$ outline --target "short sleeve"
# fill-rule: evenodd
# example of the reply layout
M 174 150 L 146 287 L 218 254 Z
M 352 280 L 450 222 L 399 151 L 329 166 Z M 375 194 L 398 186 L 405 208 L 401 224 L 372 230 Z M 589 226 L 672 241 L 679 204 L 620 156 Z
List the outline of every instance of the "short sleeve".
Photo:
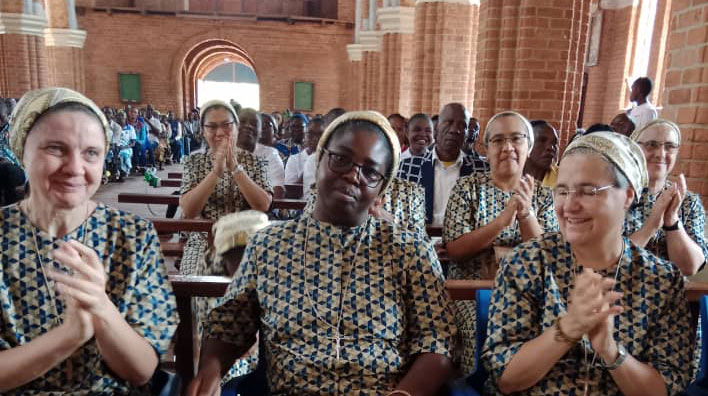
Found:
M 247 247 L 242 260 L 227 291 L 221 304 L 210 312 L 205 326 L 207 333 L 207 338 L 214 338 L 235 345 L 238 350 L 247 350 L 256 340 L 256 334 L 260 327 L 260 320 L 261 312 L 256 288 L 257 284 L 257 248 L 257 242 L 253 238 Z
M 690 315 L 686 298 L 683 278 L 675 268 L 671 281 L 665 284 L 665 293 L 661 293 L 665 299 L 661 310 L 655 320 L 649 322 L 648 333 L 652 335 L 647 338 L 648 344 L 643 356 L 637 359 L 645 361 L 659 372 L 666 384 L 668 395 L 675 395 L 685 390 L 692 378 L 693 364 L 692 356 L 695 343 L 692 342 L 692 335 L 696 333 L 691 328 L 689 322 Z
M 708 247 L 706 242 L 704 230 L 705 226 L 705 211 L 702 205 L 700 197 L 690 192 L 685 199 L 682 205 L 681 212 L 683 225 L 685 230 L 690 237 L 699 247 L 703 253 L 705 259 L 708 260 Z
M 476 229 L 476 226 L 473 214 L 477 212 L 475 194 L 468 190 L 473 184 L 468 182 L 468 178 L 460 178 L 456 183 L 452 191 L 447 206 L 443 226 L 443 238 L 444 242 L 450 242 Z
M 134 262 L 124 263 L 118 267 L 121 273 L 110 273 L 111 278 L 121 279 L 128 270 L 130 275 L 127 280 L 121 296 L 114 296 L 114 302 L 130 327 L 149 342 L 160 355 L 166 353 L 177 325 L 177 314 L 175 297 L 168 280 L 167 271 L 160 249 L 159 239 L 152 223 L 144 221 L 137 221 L 135 240 L 144 242 L 136 244 L 137 250 Z M 109 284 L 109 288 L 115 292 L 119 286 Z
M 270 194 L 273 195 L 273 190 L 268 170 L 268 164 L 266 160 L 257 157 L 248 153 L 243 152 L 238 158 L 239 162 L 243 165 L 247 174 L 251 180 L 264 190 Z
M 496 275 L 495 284 L 490 301 L 487 337 L 482 357 L 483 363 L 487 369 L 494 384 L 498 382 L 506 367 L 523 344 L 539 335 L 538 324 L 540 319 L 538 315 L 537 304 L 531 291 L 532 279 L 526 269 L 531 267 L 530 262 L 541 260 L 541 256 L 532 249 L 521 249 L 517 248 L 502 259 L 499 270 Z
M 422 239 L 417 240 L 405 245 L 409 247 L 406 257 L 409 263 L 405 272 L 407 278 L 405 290 L 406 308 L 406 338 L 410 355 L 422 353 L 437 353 L 452 358 L 452 350 L 456 329 L 452 321 L 453 315 L 450 301 L 445 288 L 441 266 L 431 243 Z
M 269 155 L 268 162 L 269 172 L 271 184 L 274 186 L 283 186 L 284 184 L 285 176 L 284 165 L 282 160 L 275 149 L 273 149 L 268 151 Z

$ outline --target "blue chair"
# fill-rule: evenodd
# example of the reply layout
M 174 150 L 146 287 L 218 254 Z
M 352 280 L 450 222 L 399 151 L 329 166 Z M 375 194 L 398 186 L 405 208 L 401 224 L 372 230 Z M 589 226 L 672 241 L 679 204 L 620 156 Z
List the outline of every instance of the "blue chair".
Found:
M 708 365 L 708 299 L 708 295 L 703 295 L 700 300 L 700 318 L 701 342 L 701 356 L 699 370 L 697 377 L 697 381 L 701 381 L 705 378 Z
M 476 295 L 476 325 L 475 329 L 476 333 L 475 338 L 475 371 L 460 384 L 453 384 L 450 391 L 450 396 L 478 396 L 482 394 L 487 376 L 484 366 L 481 361 L 481 355 L 485 343 L 487 332 L 488 313 L 491 296 L 491 290 L 487 289 L 485 290 L 477 290 Z

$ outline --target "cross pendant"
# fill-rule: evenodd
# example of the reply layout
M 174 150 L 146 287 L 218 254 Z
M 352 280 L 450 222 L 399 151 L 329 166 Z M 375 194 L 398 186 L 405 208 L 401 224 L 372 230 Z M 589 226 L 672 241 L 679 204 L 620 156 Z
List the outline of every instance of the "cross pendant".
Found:
M 586 378 L 587 379 L 578 379 L 578 383 L 583 385 L 583 396 L 585 396 L 589 395 L 589 389 L 591 385 L 597 385 L 597 382 L 591 380 Z
M 336 355 L 336 360 L 340 360 L 340 356 L 341 338 L 338 332 L 334 338 L 335 339 Z

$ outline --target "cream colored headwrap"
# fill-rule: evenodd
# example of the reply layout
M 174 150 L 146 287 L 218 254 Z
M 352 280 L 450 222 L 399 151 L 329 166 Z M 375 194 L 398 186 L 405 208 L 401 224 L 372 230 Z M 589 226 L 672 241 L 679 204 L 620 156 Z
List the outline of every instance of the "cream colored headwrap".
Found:
M 230 214 L 222 217 L 214 224 L 212 228 L 214 236 L 213 244 L 216 255 L 220 255 L 233 248 L 239 246 L 244 246 L 247 244 L 249 237 L 259 230 L 269 225 L 268 216 L 263 212 L 252 210 L 248 210 Z
M 485 126 L 484 137 L 484 141 L 486 145 L 488 143 L 489 135 L 489 128 L 492 123 L 497 119 L 503 117 L 514 116 L 520 119 L 524 125 L 527 131 L 528 153 L 529 156 L 533 147 L 535 138 L 532 126 L 526 117 L 525 117 L 519 113 L 512 111 L 503 111 L 492 116 Z
M 400 156 L 401 150 L 397 135 L 386 118 L 380 113 L 373 111 L 352 111 L 344 114 L 338 117 L 328 125 L 320 138 L 317 146 L 316 157 L 317 168 L 319 168 L 321 161 L 320 161 L 323 154 L 323 149 L 331 138 L 334 132 L 339 126 L 351 121 L 367 121 L 376 125 L 382 130 L 392 149 L 392 163 L 388 173 L 385 177 L 382 187 L 380 191 L 380 195 L 384 193 L 392 178 L 397 174 L 400 160 Z
M 227 102 L 220 100 L 216 99 L 205 102 L 201 107 L 200 110 L 200 122 L 202 126 L 204 123 L 204 118 L 210 108 L 217 106 L 221 106 L 227 109 L 232 115 L 235 123 L 239 123 L 238 115 L 232 105 Z
M 653 120 L 647 124 L 640 130 L 636 130 L 632 133 L 630 137 L 633 141 L 637 142 L 642 134 L 650 128 L 659 125 L 665 125 L 669 127 L 676 135 L 678 144 L 682 143 L 681 142 L 681 134 L 680 129 L 677 124 L 671 121 L 664 119 L 660 118 Z
M 109 144 L 110 129 L 107 121 L 103 113 L 94 102 L 78 92 L 65 88 L 44 88 L 27 92 L 16 105 L 10 118 L 10 146 L 16 157 L 22 162 L 24 151 L 24 147 L 27 137 L 36 121 L 43 113 L 60 104 L 65 103 L 76 103 L 85 106 L 93 112 L 99 119 L 103 129 L 106 142 L 106 150 Z
M 635 192 L 635 201 L 638 201 L 644 188 L 648 185 L 648 175 L 645 157 L 641 149 L 636 143 L 625 136 L 618 133 L 601 131 L 579 137 L 572 142 L 566 149 L 563 155 L 563 158 L 575 149 L 584 148 L 594 151 L 606 158 L 620 170 L 628 180 Z

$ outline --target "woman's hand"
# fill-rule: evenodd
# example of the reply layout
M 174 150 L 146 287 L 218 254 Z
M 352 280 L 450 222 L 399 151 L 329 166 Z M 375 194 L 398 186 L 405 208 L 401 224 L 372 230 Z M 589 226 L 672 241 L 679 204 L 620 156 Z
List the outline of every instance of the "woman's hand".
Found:
M 661 194 L 672 192 L 670 194 L 671 198 L 668 202 L 663 215 L 663 225 L 671 225 L 676 224 L 679 220 L 679 211 L 687 190 L 685 178 L 683 174 L 680 174 L 677 181 L 671 184 L 672 185 Z
M 396 224 L 396 220 L 392 214 L 386 211 L 383 207 L 383 198 L 380 196 L 375 199 L 373 205 L 369 209 L 369 214 L 374 217 L 379 218 L 388 222 L 392 224 Z
M 71 333 L 75 335 L 79 344 L 82 345 L 94 336 L 95 329 L 94 329 L 92 316 L 89 312 L 79 307 L 75 299 L 67 295 L 61 295 L 65 303 L 65 307 L 66 316 L 62 324 L 71 330 Z
M 214 150 L 214 154 L 212 167 L 218 176 L 220 176 L 227 170 L 231 171 L 235 166 L 235 157 L 233 151 L 233 138 L 230 136 L 221 140 L 221 141 Z
M 95 320 L 107 318 L 114 306 L 112 302 L 106 293 L 106 274 L 102 264 L 94 250 L 74 240 L 62 244 L 54 253 L 54 258 L 66 267 L 73 271 L 73 275 L 53 270 L 48 273 L 49 277 L 55 280 L 59 293 L 73 301 L 76 310 L 75 314 L 81 319 L 85 319 L 84 311 L 92 316 L 95 325 Z
M 645 222 L 646 225 L 652 228 L 652 235 L 665 224 L 665 216 L 677 190 L 673 183 L 671 186 L 661 192 L 655 201 L 652 207 L 650 214 Z
M 570 295 L 567 313 L 561 320 L 561 327 L 566 334 L 573 338 L 581 338 L 584 334 L 588 334 L 595 338 L 593 348 L 597 343 L 599 347 L 606 344 L 607 337 L 611 337 L 612 332 L 602 328 L 614 323 L 608 318 L 622 312 L 623 308 L 613 304 L 622 297 L 622 293 L 611 291 L 616 281 L 610 278 L 605 278 L 586 267 L 581 274 L 576 278 L 575 285 Z
M 529 175 L 525 175 L 520 178 L 518 185 L 513 189 L 514 194 L 519 197 L 518 204 L 517 213 L 519 217 L 523 218 L 527 217 L 527 216 L 532 209 L 534 178 Z
M 502 229 L 509 227 L 513 225 L 515 220 L 518 213 L 518 209 L 521 205 L 521 199 L 516 193 L 508 199 L 502 212 L 497 218 L 501 225 Z
M 197 375 L 192 379 L 185 393 L 189 396 L 217 396 L 221 394 L 220 386 L 221 376 L 220 368 L 217 361 L 212 364 L 208 364 L 201 366 Z

